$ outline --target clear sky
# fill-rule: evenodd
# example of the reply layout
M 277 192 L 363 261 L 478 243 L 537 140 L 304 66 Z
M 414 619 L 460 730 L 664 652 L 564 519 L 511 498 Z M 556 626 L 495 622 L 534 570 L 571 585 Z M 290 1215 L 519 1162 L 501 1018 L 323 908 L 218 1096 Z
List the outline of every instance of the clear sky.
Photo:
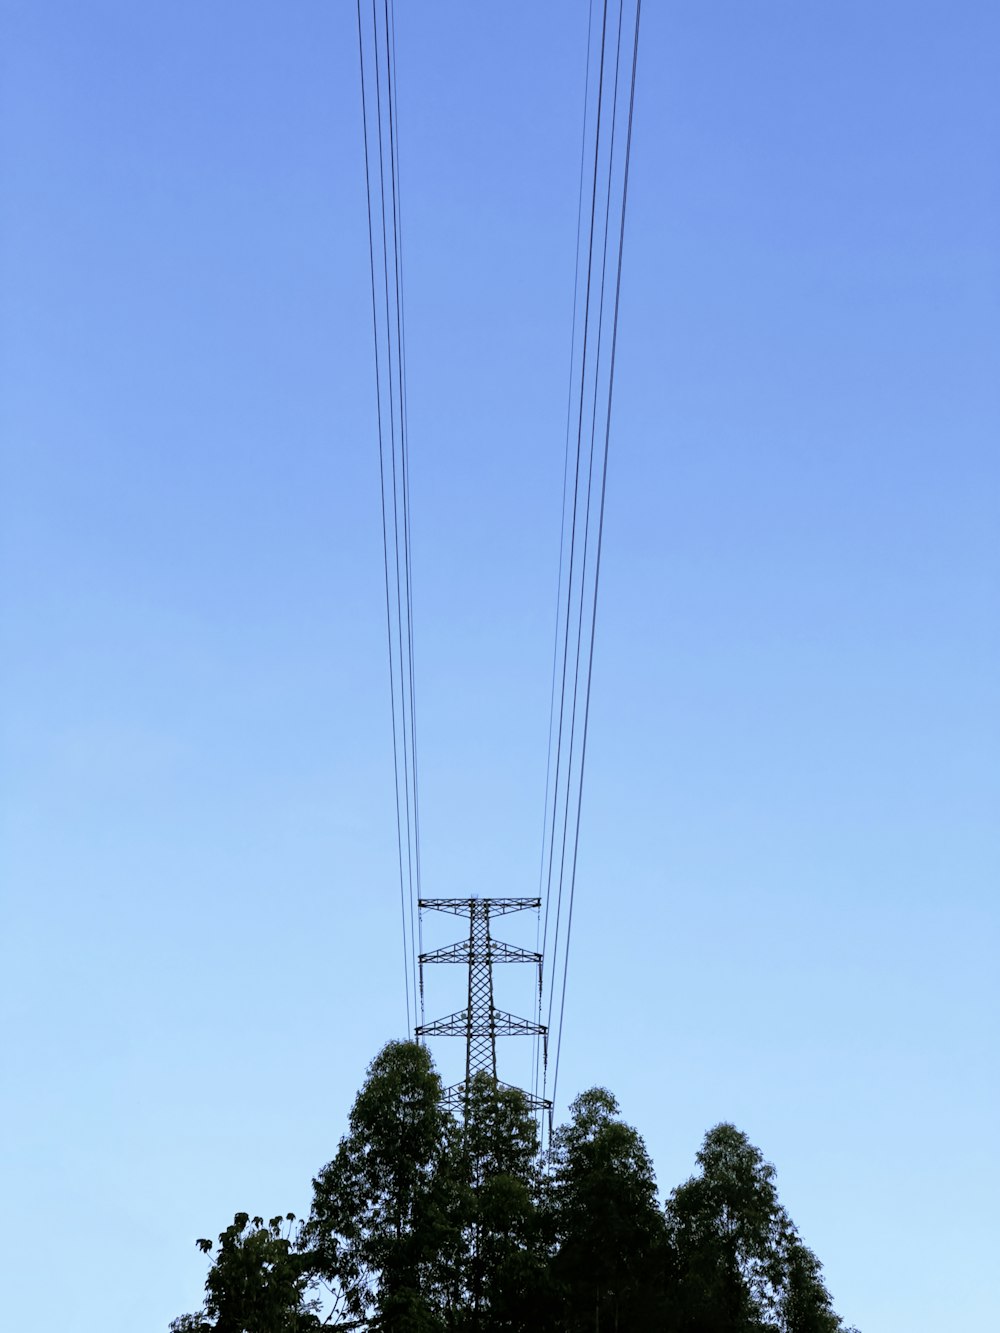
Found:
M 604 1082 L 648 1141 L 664 1191 L 688 1176 L 704 1130 L 730 1118 L 776 1163 L 782 1199 L 823 1262 L 838 1311 L 868 1333 L 987 1329 L 996 1321 L 998 916 L 1000 481 L 1000 7 L 966 0 L 648 0 L 644 8 L 588 768 L 560 1096 Z M 359 87 L 353 6 L 343 0 L 3 0 L 0 423 L 3 438 L 2 1235 L 5 1323 L 33 1333 L 138 1333 L 198 1305 L 205 1266 L 192 1241 L 222 1230 L 236 1212 L 307 1211 L 311 1175 L 332 1155 L 369 1056 L 404 1027 Z M 408 328 L 415 609 L 424 891 L 529 893 L 537 884 L 569 342 L 586 5 L 397 0 L 398 81 Z

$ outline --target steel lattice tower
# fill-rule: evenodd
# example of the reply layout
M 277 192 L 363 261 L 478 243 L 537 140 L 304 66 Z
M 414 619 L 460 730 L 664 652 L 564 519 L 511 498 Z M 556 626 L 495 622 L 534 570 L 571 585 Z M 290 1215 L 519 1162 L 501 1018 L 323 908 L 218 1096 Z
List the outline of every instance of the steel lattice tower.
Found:
M 491 918 L 540 907 L 540 899 L 471 897 L 419 899 L 419 909 L 437 911 L 469 919 L 469 932 L 466 939 L 419 955 L 420 989 L 423 995 L 425 964 L 465 964 L 468 969 L 468 999 L 466 1008 L 416 1028 L 416 1036 L 460 1036 L 466 1039 L 466 1065 L 464 1081 L 445 1089 L 445 1102 L 457 1108 L 464 1107 L 469 1084 L 475 1075 L 483 1072 L 498 1083 L 496 1043 L 497 1036 L 541 1036 L 543 1044 L 543 1059 L 547 1059 L 547 1027 L 496 1008 L 494 1001 L 492 966 L 503 963 L 534 964 L 538 969 L 539 992 L 542 984 L 542 954 L 494 939 L 491 930 Z M 524 1091 L 529 1106 L 536 1110 L 549 1107 L 549 1102 Z

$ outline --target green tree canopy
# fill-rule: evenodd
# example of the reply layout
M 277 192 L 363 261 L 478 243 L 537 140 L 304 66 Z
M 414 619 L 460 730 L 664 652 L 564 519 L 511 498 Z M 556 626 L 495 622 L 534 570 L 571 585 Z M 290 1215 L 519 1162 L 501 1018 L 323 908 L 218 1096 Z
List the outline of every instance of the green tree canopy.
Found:
M 819 1261 L 803 1242 L 777 1196 L 774 1169 L 743 1133 L 728 1123 L 710 1129 L 696 1157 L 697 1171 L 659 1207 L 653 1166 L 639 1132 L 622 1121 L 616 1099 L 605 1089 L 593 1088 L 573 1101 L 569 1122 L 556 1130 L 548 1156 L 540 1157 L 535 1120 L 524 1095 L 482 1075 L 470 1082 L 460 1121 L 443 1106 L 441 1083 L 425 1046 L 394 1041 L 373 1059 L 334 1158 L 314 1179 L 312 1215 L 297 1233 L 292 1213 L 268 1221 L 240 1213 L 214 1244 L 197 1242 L 211 1258 L 203 1309 L 174 1321 L 172 1333 L 304 1333 L 319 1326 L 384 1333 L 602 1333 L 848 1333 L 833 1308 Z
M 413 1042 L 393 1042 L 375 1056 L 349 1116 L 349 1133 L 342 1139 L 335 1157 L 314 1179 L 313 1208 L 306 1231 L 317 1273 L 342 1293 L 346 1308 L 355 1319 L 372 1319 L 371 1327 L 419 1333 L 446 1328 L 445 1312 L 456 1298 L 462 1245 L 457 1126 L 441 1104 L 441 1084 L 426 1047 Z
M 844 1327 L 834 1312 L 816 1258 L 802 1243 L 790 1218 L 778 1201 L 774 1168 L 740 1130 L 725 1122 L 710 1129 L 696 1158 L 700 1171 L 672 1192 L 666 1207 L 669 1280 L 674 1327 L 696 1333 L 835 1333 Z
M 580 1095 L 571 1106 L 571 1122 L 557 1131 L 553 1140 L 551 1204 L 557 1248 L 552 1269 L 563 1299 L 563 1326 L 568 1329 L 646 1330 L 657 1326 L 661 1296 L 659 1277 L 665 1237 L 664 1219 L 658 1205 L 653 1167 L 640 1134 L 618 1118 L 618 1103 L 606 1089 L 596 1088 Z
M 293 1214 L 275 1217 L 266 1223 L 261 1217 L 250 1218 L 247 1213 L 237 1213 L 232 1224 L 219 1235 L 218 1248 L 205 1283 L 206 1297 L 202 1311 L 173 1321 L 171 1333 L 292 1333 L 318 1328 L 317 1301 L 308 1297 L 311 1284 L 309 1267 L 292 1239 Z M 213 1243 L 206 1239 L 197 1241 L 204 1254 L 212 1254 Z
M 462 1327 L 491 1329 L 497 1333 L 538 1328 L 547 1308 L 547 1275 L 548 1257 L 543 1210 L 539 1206 L 542 1190 L 537 1125 L 523 1094 L 480 1074 L 473 1079 L 468 1090 L 461 1141 L 461 1176 L 465 1193 L 464 1240 L 466 1312 Z

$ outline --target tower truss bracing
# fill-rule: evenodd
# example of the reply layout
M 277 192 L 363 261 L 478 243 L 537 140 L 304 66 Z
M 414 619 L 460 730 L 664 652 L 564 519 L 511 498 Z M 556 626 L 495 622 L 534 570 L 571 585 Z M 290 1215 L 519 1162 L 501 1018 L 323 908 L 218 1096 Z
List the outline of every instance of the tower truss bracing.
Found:
M 543 1059 L 547 1059 L 547 1026 L 497 1008 L 494 1002 L 493 967 L 500 964 L 532 964 L 537 968 L 539 995 L 542 982 L 542 954 L 494 939 L 490 924 L 494 917 L 540 908 L 539 898 L 468 897 L 419 899 L 419 908 L 469 919 L 468 936 L 456 943 L 419 954 L 420 993 L 424 992 L 424 967 L 433 964 L 463 964 L 468 970 L 467 1007 L 440 1019 L 418 1025 L 417 1037 L 454 1036 L 466 1038 L 465 1080 L 446 1089 L 443 1100 L 455 1109 L 463 1108 L 471 1079 L 483 1072 L 498 1084 L 496 1038 L 514 1036 L 542 1037 Z M 549 1102 L 526 1092 L 522 1093 L 533 1110 L 548 1109 Z

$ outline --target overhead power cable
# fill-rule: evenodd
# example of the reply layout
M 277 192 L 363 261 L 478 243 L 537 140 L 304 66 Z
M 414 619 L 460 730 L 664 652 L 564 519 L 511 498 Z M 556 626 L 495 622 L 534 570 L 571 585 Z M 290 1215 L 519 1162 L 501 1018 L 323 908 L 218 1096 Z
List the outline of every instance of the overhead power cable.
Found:
M 581 136 L 574 270 L 574 284 L 569 365 L 570 379 L 567 400 L 562 491 L 562 522 L 556 596 L 556 616 L 553 640 L 548 737 L 542 833 L 542 846 L 539 870 L 539 898 L 544 910 L 544 928 L 540 911 L 535 949 L 542 951 L 544 938 L 548 935 L 550 898 L 546 890 L 546 851 L 549 845 L 549 795 L 555 796 L 552 785 L 553 769 L 553 744 L 556 709 L 556 688 L 559 677 L 561 616 L 562 612 L 564 560 L 566 551 L 567 506 L 574 392 L 572 383 L 575 365 L 578 305 L 579 301 L 581 240 L 584 210 L 584 184 L 587 141 L 587 113 L 590 97 L 591 47 L 593 24 L 593 5 L 588 7 L 588 18 L 583 105 L 584 112 Z M 542 1067 L 545 1050 L 542 1039 L 536 1039 L 532 1073 L 532 1089 L 537 1094 L 544 1071 Z M 543 986 L 538 985 L 537 1020 L 541 1026 L 543 1014 Z
M 578 246 L 571 348 L 571 434 L 575 439 L 572 503 L 564 497 L 556 658 L 559 690 L 552 691 L 546 808 L 542 855 L 544 887 L 543 992 L 548 1001 L 548 1035 L 555 1038 L 551 1098 L 557 1095 L 573 919 L 603 534 L 629 168 L 630 163 L 641 0 L 618 0 L 609 13 L 609 0 L 601 0 L 600 44 L 592 58 L 589 37 L 584 139 L 593 143 L 588 162 L 589 219 L 583 247 Z M 547 1095 L 547 1071 L 536 1055 L 534 1092 Z M 580 207 L 584 197 L 582 161 Z
M 411 1034 L 421 1019 L 422 1003 L 418 985 L 420 862 L 418 778 L 416 740 L 408 444 L 397 105 L 395 79 L 395 32 L 392 0 L 371 0 L 370 11 L 357 0 L 358 43 L 360 64 L 377 401 L 377 419 L 392 726 L 398 861 L 407 1029 Z

